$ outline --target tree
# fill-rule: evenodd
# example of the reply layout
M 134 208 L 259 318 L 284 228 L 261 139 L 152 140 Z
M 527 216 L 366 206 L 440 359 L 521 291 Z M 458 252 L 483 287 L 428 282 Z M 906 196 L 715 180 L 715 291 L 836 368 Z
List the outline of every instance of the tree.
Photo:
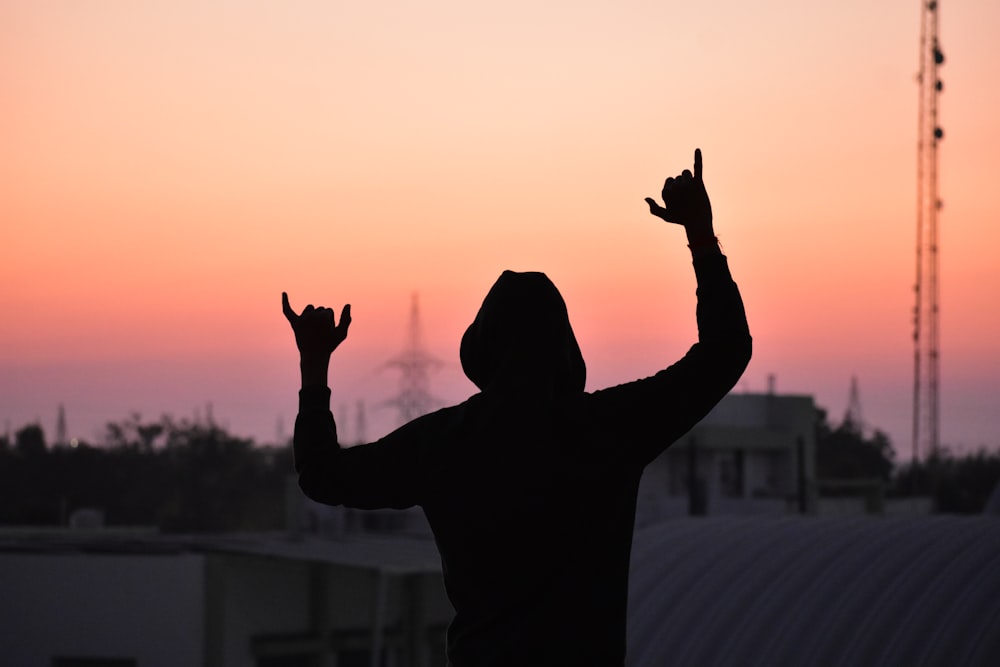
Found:
M 167 530 L 209 531 L 254 529 L 266 524 L 272 527 L 281 522 L 283 515 L 283 475 L 279 482 L 268 468 L 263 453 L 254 447 L 251 440 L 234 437 L 213 423 L 174 422 L 168 418 L 164 420 L 166 441 L 162 454 L 169 483 L 161 509 L 160 524 Z
M 1000 453 L 982 448 L 970 455 L 956 457 L 944 446 L 923 461 L 911 462 L 901 468 L 894 481 L 894 491 L 900 495 L 916 495 L 931 496 L 936 511 L 947 513 L 974 514 L 981 513 L 994 488 L 1000 483 Z
M 152 452 L 157 441 L 163 434 L 165 430 L 165 422 L 170 418 L 164 417 L 158 422 L 143 423 L 140 413 L 132 413 L 129 417 L 120 422 L 108 422 L 105 427 L 105 442 L 112 447 L 130 447 L 137 448 L 144 452 Z
M 819 410 L 817 424 L 817 475 L 820 479 L 863 480 L 879 479 L 886 483 L 890 481 L 894 467 L 895 454 L 888 436 L 877 428 L 870 437 L 865 437 L 862 427 L 847 418 L 835 428 L 830 425 L 825 410 Z
M 80 442 L 76 447 L 47 447 L 41 428 L 33 423 L 17 431 L 14 447 L 0 449 L 0 524 L 29 525 L 60 525 L 74 509 L 88 507 L 102 509 L 109 525 L 155 525 L 168 532 L 277 530 L 284 525 L 285 478 L 292 469 L 290 447 L 259 448 L 251 440 L 235 437 L 212 422 L 176 421 L 167 416 L 146 422 L 136 413 L 126 419 L 107 424 L 104 442 L 95 447 Z
M 47 448 L 44 432 L 40 425 L 36 423 L 27 425 L 22 428 L 15 433 L 15 448 L 22 456 L 29 457 L 35 457 L 44 454 Z

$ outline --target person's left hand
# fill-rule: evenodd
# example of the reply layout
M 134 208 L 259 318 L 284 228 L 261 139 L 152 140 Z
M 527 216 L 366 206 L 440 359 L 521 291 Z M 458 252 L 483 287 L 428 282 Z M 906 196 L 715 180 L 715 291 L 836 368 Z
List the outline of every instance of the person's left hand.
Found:
M 679 176 L 666 179 L 661 193 L 663 201 L 662 206 L 650 197 L 645 199 L 651 214 L 668 222 L 682 225 L 687 232 L 689 238 L 701 238 L 714 236 L 711 205 L 703 180 L 702 154 L 700 149 L 695 149 L 693 172 L 685 169 Z
M 294 333 L 297 346 L 303 358 L 328 357 L 346 338 L 351 321 L 350 304 L 345 305 L 342 310 L 339 323 L 335 322 L 333 309 L 308 305 L 297 315 L 290 305 L 287 293 L 282 292 L 283 313 L 290 324 Z

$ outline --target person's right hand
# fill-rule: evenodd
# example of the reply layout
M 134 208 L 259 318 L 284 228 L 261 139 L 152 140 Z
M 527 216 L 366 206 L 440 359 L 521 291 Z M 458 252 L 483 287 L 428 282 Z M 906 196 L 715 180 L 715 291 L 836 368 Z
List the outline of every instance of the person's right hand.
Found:
M 666 221 L 684 226 L 690 238 L 697 238 L 714 236 L 713 230 L 711 205 L 702 179 L 702 157 L 700 149 L 696 149 L 694 156 L 694 173 L 685 169 L 679 176 L 667 178 L 664 184 L 661 195 L 664 203 L 660 205 L 652 198 L 645 199 L 652 214 Z
M 308 305 L 297 315 L 290 305 L 287 293 L 283 292 L 282 297 L 283 312 L 294 332 L 296 344 L 303 358 L 328 357 L 346 338 L 351 321 L 350 304 L 345 305 L 342 310 L 339 323 L 335 323 L 333 309 Z

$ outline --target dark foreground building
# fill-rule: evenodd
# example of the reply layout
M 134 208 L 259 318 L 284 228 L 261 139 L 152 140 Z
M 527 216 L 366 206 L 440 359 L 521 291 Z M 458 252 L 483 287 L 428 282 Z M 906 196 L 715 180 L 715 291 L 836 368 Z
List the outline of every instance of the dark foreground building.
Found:
M 433 541 L 412 537 L 276 535 L 168 536 L 108 531 L 0 534 L 0 652 L 4 663 L 24 667 L 287 666 L 352 666 L 438 667 L 443 664 L 444 627 L 451 617 Z M 1000 517 L 738 517 L 675 518 L 637 531 L 634 543 L 629 604 L 628 664 L 632 667 L 820 665 L 832 667 L 935 665 L 993 667 L 1000 664 Z

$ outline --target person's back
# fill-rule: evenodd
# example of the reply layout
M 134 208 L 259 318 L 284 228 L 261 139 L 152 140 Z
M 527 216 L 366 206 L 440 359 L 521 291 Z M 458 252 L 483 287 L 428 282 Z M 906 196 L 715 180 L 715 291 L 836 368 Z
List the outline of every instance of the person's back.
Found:
M 487 391 L 459 407 L 453 431 L 447 428 L 440 466 L 434 467 L 422 505 L 437 541 L 445 572 L 445 583 L 457 614 L 449 630 L 449 657 L 455 665 L 571 664 L 614 664 L 624 653 L 625 596 L 636 492 L 642 467 L 608 462 L 607 445 L 578 427 L 584 402 L 579 397 L 546 405 L 504 405 L 497 411 Z
M 295 432 L 296 466 L 304 492 L 320 502 L 364 508 L 422 506 L 441 552 L 445 586 L 457 614 L 448 631 L 448 655 L 451 665 L 622 665 L 624 658 L 628 571 L 638 485 L 644 466 L 703 417 L 737 381 L 750 357 L 750 339 L 740 298 L 712 232 L 710 207 L 701 182 L 700 153 L 696 153 L 695 176 L 688 172 L 664 185 L 665 208 L 649 202 L 654 215 L 685 223 L 698 277 L 699 342 L 677 363 L 651 377 L 593 393 L 584 392 L 585 367 L 559 292 L 543 274 L 505 272 L 491 289 L 462 342 L 461 356 L 465 372 L 482 391 L 459 405 L 421 417 L 373 444 L 342 450 L 337 444 L 325 376 L 330 352 L 345 338 L 350 316 L 347 308 L 335 327 L 331 310 L 306 308 L 299 317 L 284 303 L 302 355 L 303 386 Z

